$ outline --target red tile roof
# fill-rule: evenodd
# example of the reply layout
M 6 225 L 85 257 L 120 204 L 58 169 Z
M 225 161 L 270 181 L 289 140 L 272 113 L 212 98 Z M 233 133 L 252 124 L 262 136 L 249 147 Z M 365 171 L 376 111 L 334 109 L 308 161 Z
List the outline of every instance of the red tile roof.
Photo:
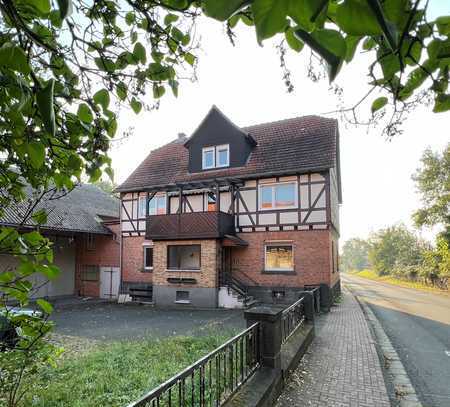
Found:
M 121 192 L 134 191 L 153 188 L 178 183 L 208 180 L 225 177 L 243 177 L 248 178 L 254 175 L 273 173 L 305 172 L 338 167 L 338 125 L 336 120 L 312 115 L 243 127 L 242 130 L 252 136 L 257 143 L 250 155 L 247 165 L 241 167 L 229 168 L 203 172 L 189 173 L 188 168 L 189 151 L 184 145 L 187 139 L 179 138 L 151 152 L 147 157 L 126 180 L 116 190 Z

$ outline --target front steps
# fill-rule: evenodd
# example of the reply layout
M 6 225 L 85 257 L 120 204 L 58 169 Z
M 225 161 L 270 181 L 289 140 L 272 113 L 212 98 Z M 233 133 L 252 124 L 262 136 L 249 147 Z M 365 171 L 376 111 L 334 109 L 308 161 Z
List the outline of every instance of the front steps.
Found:
M 219 288 L 218 298 L 219 308 L 240 309 L 246 309 L 251 307 L 257 304 L 259 302 L 252 296 L 244 293 L 240 293 L 232 288 L 230 287 L 224 286 Z

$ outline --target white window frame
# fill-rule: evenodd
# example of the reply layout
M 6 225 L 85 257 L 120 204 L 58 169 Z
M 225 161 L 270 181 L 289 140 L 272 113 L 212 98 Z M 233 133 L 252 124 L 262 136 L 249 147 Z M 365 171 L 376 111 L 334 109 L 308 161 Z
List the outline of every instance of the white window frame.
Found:
M 151 271 L 153 270 L 153 266 L 149 267 L 146 266 L 146 258 L 147 254 L 146 250 L 148 249 L 152 249 L 153 251 L 153 260 L 152 264 L 154 261 L 154 247 L 151 245 L 146 244 L 142 246 L 143 250 L 143 267 L 145 271 Z
M 275 272 L 290 271 L 294 271 L 295 269 L 295 263 L 294 246 L 292 243 L 272 242 L 268 242 L 264 244 L 264 271 Z M 271 268 L 267 267 L 267 248 L 272 246 L 282 246 L 291 247 L 292 254 L 293 264 L 291 269 L 281 268 Z
M 229 167 L 230 163 L 230 145 L 228 144 L 221 144 L 223 145 L 211 146 L 202 148 L 202 169 L 207 169 L 222 168 Z M 227 160 L 226 164 L 219 165 L 218 162 L 219 162 L 218 158 L 220 149 L 221 150 L 226 150 L 227 152 Z M 212 152 L 213 156 L 213 163 L 210 167 L 206 165 L 205 154 L 209 152 Z
M 293 209 L 298 208 L 298 183 L 295 181 L 284 181 L 286 182 L 266 183 L 260 184 L 258 188 L 258 207 L 260 211 L 266 211 L 270 210 L 271 211 L 276 210 Z M 290 184 L 294 185 L 294 205 L 289 205 L 281 207 L 275 207 L 275 197 L 276 196 L 275 191 L 276 186 L 281 185 L 285 185 Z M 262 200 L 262 187 L 272 187 L 272 207 L 268 208 L 264 208 L 262 205 L 263 201 Z
M 230 148 L 229 144 L 222 144 L 224 145 L 219 145 L 215 147 L 215 153 L 216 157 L 215 159 L 216 167 L 219 168 L 225 167 L 229 167 L 230 157 Z M 227 154 L 227 160 L 226 164 L 220 165 L 219 164 L 219 158 L 218 160 L 219 154 L 219 150 L 226 150 Z
M 155 195 L 148 203 L 149 206 L 151 201 L 151 200 L 156 199 L 164 199 L 164 202 L 165 214 L 167 214 L 167 196 L 166 194 L 164 195 Z M 158 213 L 152 214 L 150 212 L 150 205 L 149 207 L 149 216 L 153 216 L 158 215 Z M 158 209 L 158 204 L 156 202 L 156 213 Z
M 164 199 L 165 214 L 166 212 L 167 214 L 167 195 L 155 195 L 152 199 L 147 202 L 147 197 L 145 196 L 140 196 L 138 202 L 138 218 L 145 218 L 146 216 L 146 205 L 150 205 L 150 201 L 154 199 Z M 158 214 L 157 213 L 153 214 L 150 213 L 150 206 L 149 208 L 149 215 L 153 216 Z M 145 204 L 141 206 L 141 201 L 145 201 Z M 142 214 L 141 210 L 145 211 Z
M 216 157 L 215 148 L 213 145 L 212 147 L 208 147 L 202 148 L 202 169 L 210 169 L 215 168 L 216 161 Z M 213 158 L 213 162 L 212 166 L 206 166 L 205 153 L 212 152 Z

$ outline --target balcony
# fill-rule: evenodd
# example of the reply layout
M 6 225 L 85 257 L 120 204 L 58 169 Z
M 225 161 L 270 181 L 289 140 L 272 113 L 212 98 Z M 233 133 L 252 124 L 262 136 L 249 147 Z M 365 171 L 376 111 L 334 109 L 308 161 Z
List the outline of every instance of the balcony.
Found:
M 170 240 L 193 239 L 209 239 L 222 238 L 226 235 L 235 235 L 234 222 L 233 216 L 227 213 L 217 212 L 198 212 L 175 214 L 148 216 L 146 223 L 146 239 L 151 240 Z

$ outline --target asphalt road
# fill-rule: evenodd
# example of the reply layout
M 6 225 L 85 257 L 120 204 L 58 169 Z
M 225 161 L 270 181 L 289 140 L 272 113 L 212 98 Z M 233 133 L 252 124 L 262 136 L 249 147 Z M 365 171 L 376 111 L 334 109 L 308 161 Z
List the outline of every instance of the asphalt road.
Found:
M 358 277 L 353 275 L 342 274 L 343 283 L 368 304 L 379 320 L 401 359 L 420 400 L 425 407 L 450 407 L 450 295 L 428 292 L 395 286 Z

